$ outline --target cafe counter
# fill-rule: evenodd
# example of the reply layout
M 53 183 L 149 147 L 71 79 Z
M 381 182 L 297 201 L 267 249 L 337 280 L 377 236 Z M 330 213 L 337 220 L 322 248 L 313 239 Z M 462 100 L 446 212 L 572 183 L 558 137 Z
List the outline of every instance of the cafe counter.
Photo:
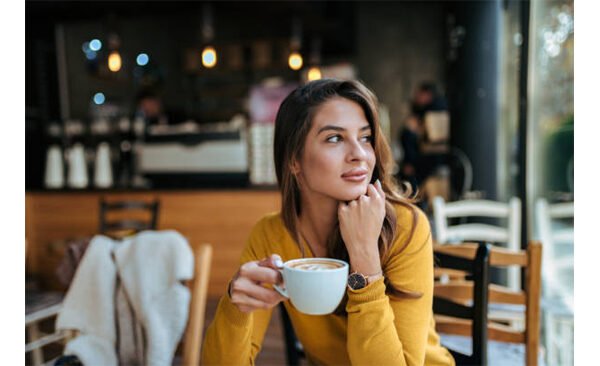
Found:
M 213 257 L 211 275 L 209 282 L 209 296 L 220 297 L 226 290 L 227 284 L 239 266 L 239 259 L 251 229 L 260 218 L 267 213 L 279 210 L 281 197 L 276 189 L 240 189 L 222 190 L 142 191 L 40 191 L 26 192 L 26 264 L 28 273 L 35 276 L 48 288 L 58 290 L 62 289 L 56 275 L 56 269 L 64 255 L 67 243 L 73 239 L 93 236 L 98 232 L 100 212 L 100 199 L 104 197 L 107 201 L 120 200 L 148 200 L 157 199 L 161 202 L 158 217 L 158 230 L 169 229 L 176 230 L 186 237 L 194 248 L 206 242 L 213 246 Z

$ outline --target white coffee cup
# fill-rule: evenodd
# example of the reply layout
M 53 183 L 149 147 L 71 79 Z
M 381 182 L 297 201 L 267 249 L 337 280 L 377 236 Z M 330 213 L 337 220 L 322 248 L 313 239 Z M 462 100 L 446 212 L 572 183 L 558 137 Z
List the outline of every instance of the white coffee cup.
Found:
M 285 289 L 277 285 L 273 287 L 282 295 L 290 299 L 294 307 L 303 313 L 311 315 L 322 315 L 331 313 L 337 308 L 344 296 L 347 286 L 347 279 L 349 271 L 349 267 L 348 263 L 341 260 L 329 258 L 302 258 L 292 260 L 285 262 L 281 271 L 285 284 Z

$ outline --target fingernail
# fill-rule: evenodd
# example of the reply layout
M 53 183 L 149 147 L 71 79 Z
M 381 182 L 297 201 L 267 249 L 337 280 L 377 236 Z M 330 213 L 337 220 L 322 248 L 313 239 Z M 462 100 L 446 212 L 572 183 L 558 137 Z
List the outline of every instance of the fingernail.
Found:
M 377 179 L 376 181 L 376 185 L 377 183 L 379 187 L 381 187 L 381 183 L 379 179 Z
M 274 263 L 276 267 L 280 268 L 283 267 L 283 263 L 281 259 L 275 259 Z

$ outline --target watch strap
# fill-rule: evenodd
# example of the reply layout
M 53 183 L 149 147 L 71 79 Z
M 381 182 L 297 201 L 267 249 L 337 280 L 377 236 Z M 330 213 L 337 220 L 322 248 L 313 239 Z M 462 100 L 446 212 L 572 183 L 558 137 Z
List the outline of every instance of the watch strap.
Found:
M 380 272 L 370 275 L 365 275 L 365 276 L 367 280 L 367 284 L 370 284 L 376 281 L 382 277 L 383 277 L 383 275 L 381 271 Z
M 348 287 L 349 287 L 354 290 L 358 290 L 363 288 L 367 286 L 382 277 L 382 271 L 380 271 L 374 274 L 370 274 L 366 275 L 357 271 L 354 271 L 349 275 L 349 279 L 359 276 L 364 280 L 364 286 L 357 287 L 353 287 L 355 283 L 348 283 Z

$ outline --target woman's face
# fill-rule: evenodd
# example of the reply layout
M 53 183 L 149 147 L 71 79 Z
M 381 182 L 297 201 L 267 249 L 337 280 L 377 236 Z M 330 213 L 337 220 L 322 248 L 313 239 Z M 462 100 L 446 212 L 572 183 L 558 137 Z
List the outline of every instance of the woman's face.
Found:
M 306 138 L 303 153 L 299 161 L 295 166 L 302 194 L 322 196 L 340 201 L 348 201 L 353 200 L 366 193 L 367 187 L 370 181 L 376 161 L 374 150 L 372 144 L 372 133 L 371 128 L 360 105 L 345 98 L 337 97 L 325 102 L 317 109 L 312 121 L 312 125 Z

